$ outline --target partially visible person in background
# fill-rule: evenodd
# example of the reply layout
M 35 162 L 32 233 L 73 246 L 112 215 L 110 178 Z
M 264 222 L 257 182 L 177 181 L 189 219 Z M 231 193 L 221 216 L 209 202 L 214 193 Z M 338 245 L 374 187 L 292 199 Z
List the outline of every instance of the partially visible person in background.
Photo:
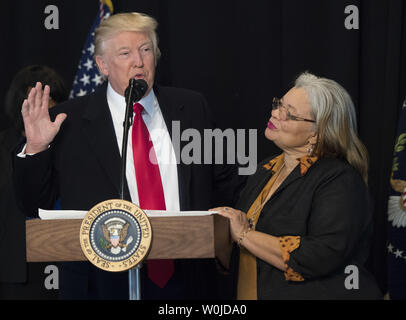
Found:
M 52 297 L 52 292 L 48 292 L 44 287 L 43 281 L 45 264 L 39 263 L 28 263 L 28 271 L 25 259 L 25 216 L 18 208 L 14 195 L 12 183 L 12 152 L 24 134 L 24 127 L 21 112 L 21 106 L 24 100 L 37 81 L 50 86 L 50 93 L 49 108 L 68 99 L 69 92 L 61 76 L 54 70 L 46 66 L 38 65 L 32 65 L 24 68 L 17 73 L 13 79 L 6 95 L 4 107 L 5 117 L 2 117 L 2 125 L 0 129 L 0 245 L 0 299 L 39 299 L 43 296 L 48 299 Z
M 44 84 L 44 87 L 47 83 L 50 87 L 50 93 L 49 108 L 52 108 L 56 104 L 64 101 L 68 99 L 69 92 L 63 80 L 57 72 L 50 67 L 39 65 L 31 65 L 20 70 L 13 79 L 5 99 L 5 112 L 10 118 L 15 129 L 20 132 L 23 132 L 24 126 L 21 114 L 21 106 L 23 102 L 27 97 L 29 93 L 38 81 Z

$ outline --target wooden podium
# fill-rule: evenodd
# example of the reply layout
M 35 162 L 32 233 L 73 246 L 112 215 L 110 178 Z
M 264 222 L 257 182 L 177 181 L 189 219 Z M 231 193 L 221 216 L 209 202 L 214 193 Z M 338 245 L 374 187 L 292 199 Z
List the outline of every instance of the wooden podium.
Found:
M 159 217 L 149 217 L 153 232 L 152 246 L 147 259 L 183 259 L 206 258 L 217 258 L 221 265 L 228 269 L 232 244 L 229 234 L 229 223 L 227 219 L 214 213 L 213 215 L 203 216 Z M 74 219 L 46 220 L 35 219 L 26 221 L 26 252 L 27 262 L 87 261 L 82 251 L 79 240 L 79 231 L 83 219 Z

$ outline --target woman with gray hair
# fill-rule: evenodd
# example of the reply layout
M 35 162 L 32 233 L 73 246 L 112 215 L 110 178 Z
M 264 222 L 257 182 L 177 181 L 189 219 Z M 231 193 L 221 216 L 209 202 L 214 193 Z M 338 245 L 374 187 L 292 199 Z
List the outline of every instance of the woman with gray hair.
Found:
M 282 150 L 282 154 L 267 159 L 259 165 L 256 174 L 250 177 L 235 209 L 226 207 L 212 209 L 230 220 L 231 237 L 240 246 L 237 299 L 378 299 L 382 296 L 373 278 L 363 266 L 368 256 L 372 226 L 372 214 L 367 186 L 367 176 L 368 162 L 366 149 L 357 136 L 356 119 L 353 102 L 345 89 L 333 80 L 317 77 L 309 73 L 303 73 L 296 79 L 295 86 L 280 99 L 274 98 L 272 114 L 265 131 L 266 138 L 272 141 Z

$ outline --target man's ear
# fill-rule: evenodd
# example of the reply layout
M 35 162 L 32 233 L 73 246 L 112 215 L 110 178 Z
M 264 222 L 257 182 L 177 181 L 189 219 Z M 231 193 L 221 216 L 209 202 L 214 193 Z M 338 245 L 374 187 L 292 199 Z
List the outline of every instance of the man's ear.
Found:
M 95 56 L 95 60 L 99 70 L 104 76 L 108 77 L 109 74 L 107 65 L 103 57 L 98 55 L 99 56 Z

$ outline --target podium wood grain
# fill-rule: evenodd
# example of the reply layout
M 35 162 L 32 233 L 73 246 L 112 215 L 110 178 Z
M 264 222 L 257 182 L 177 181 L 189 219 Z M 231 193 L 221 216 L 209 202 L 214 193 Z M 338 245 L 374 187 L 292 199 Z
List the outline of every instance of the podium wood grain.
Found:
M 174 217 L 158 217 L 150 218 L 153 234 L 152 246 L 147 259 L 182 259 L 205 258 L 218 258 L 223 266 L 228 266 L 229 255 L 231 251 L 228 220 L 218 215 L 208 216 Z M 26 253 L 28 262 L 86 261 L 86 257 L 82 253 L 79 241 L 79 232 L 82 220 L 78 219 L 70 220 L 66 219 L 56 220 L 46 220 L 35 219 L 26 221 Z

